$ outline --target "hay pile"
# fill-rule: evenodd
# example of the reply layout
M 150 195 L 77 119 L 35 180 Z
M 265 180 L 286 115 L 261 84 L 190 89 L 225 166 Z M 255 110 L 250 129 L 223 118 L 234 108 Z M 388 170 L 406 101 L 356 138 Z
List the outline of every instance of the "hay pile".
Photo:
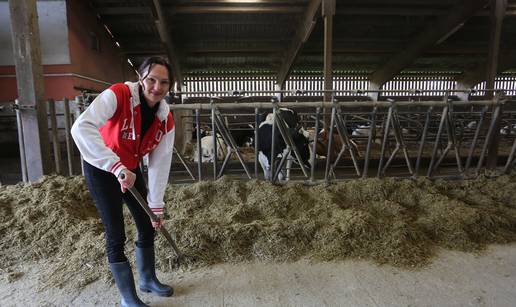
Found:
M 293 261 L 303 258 L 318 260 L 337 260 L 349 258 L 359 258 L 402 267 L 419 267 L 429 263 L 439 247 L 467 251 L 480 251 L 489 243 L 506 243 L 516 241 L 516 177 L 503 176 L 496 179 L 482 178 L 474 181 L 434 182 L 423 179 L 416 180 L 372 179 L 351 181 L 325 186 L 308 187 L 301 184 L 291 183 L 284 186 L 275 186 L 263 181 L 233 182 L 226 178 L 213 182 L 204 182 L 186 186 L 168 186 L 166 197 L 168 216 L 164 225 L 175 234 L 179 247 L 187 257 L 182 268 L 204 266 L 224 262 L 230 263 L 255 260 L 272 262 Z M 3 260 L 0 268 L 5 270 L 22 261 L 48 259 L 48 274 L 41 279 L 44 286 L 67 286 L 79 288 L 101 277 L 109 278 L 104 251 L 104 242 L 102 228 L 82 177 L 67 178 L 52 176 L 32 185 L 0 186 L 0 256 Z M 159 270 L 171 270 L 174 254 L 162 236 L 157 237 L 157 256 Z M 132 259 L 135 227 L 127 214 L 127 255 Z
M 99 220 L 83 178 L 79 177 L 68 178 L 54 176 L 46 177 L 31 185 L 20 184 L 0 187 L 0 256 L 2 260 L 0 268 L 9 272 L 9 268 L 19 263 L 33 261 L 49 260 L 48 265 L 43 265 L 44 273 L 41 277 L 43 282 L 42 286 L 51 285 L 61 287 L 67 285 L 74 287 L 82 287 L 99 278 L 98 268 L 105 263 L 104 257 L 103 228 Z M 16 275 L 20 272 L 10 272 L 10 275 Z

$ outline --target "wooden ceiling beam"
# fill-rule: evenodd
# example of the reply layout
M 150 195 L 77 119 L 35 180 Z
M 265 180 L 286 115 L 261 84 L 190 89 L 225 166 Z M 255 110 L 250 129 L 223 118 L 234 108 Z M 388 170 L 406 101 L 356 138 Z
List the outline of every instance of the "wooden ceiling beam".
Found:
M 173 6 L 167 6 L 162 8 L 169 14 L 226 14 L 249 13 L 261 13 L 284 14 L 295 14 L 303 12 L 303 6 L 231 6 L 227 5 L 223 6 L 206 6 L 178 5 Z M 128 7 L 100 7 L 98 8 L 101 15 L 131 15 L 129 14 L 144 15 L 151 14 L 152 10 L 147 7 L 138 7 L 130 6 Z
M 486 80 L 487 66 L 487 62 L 477 65 L 477 68 L 465 71 L 462 74 L 457 80 L 456 90 L 469 90 L 473 88 L 480 83 Z M 498 72 L 500 73 L 510 69 L 516 68 L 516 51 L 511 53 L 501 53 L 500 56 L 499 68 Z M 458 92 L 457 96 L 460 100 L 465 101 L 469 100 L 470 93 L 466 92 Z
M 371 75 L 370 90 L 379 90 L 385 83 L 391 79 L 421 55 L 430 47 L 444 40 L 461 27 L 466 21 L 469 18 L 484 7 L 488 2 L 488 0 L 463 0 L 450 9 L 450 13 L 441 17 L 436 21 L 430 24 L 416 37 L 409 42 L 403 50 L 390 59 Z M 372 94 L 372 99 L 378 99 L 378 94 L 376 93 Z
M 196 6 L 186 5 L 180 6 L 176 5 L 163 8 L 169 15 L 176 14 L 190 15 L 197 14 L 231 14 L 250 13 L 257 14 L 261 13 L 268 14 L 298 14 L 303 12 L 303 7 L 295 6 Z M 336 16 L 441 16 L 449 10 L 440 8 L 402 8 L 384 7 L 380 8 L 358 7 L 345 7 L 336 10 Z M 106 7 L 98 6 L 97 9 L 102 16 L 114 16 L 127 15 L 144 16 L 152 14 L 152 10 L 147 7 Z M 509 7 L 506 12 L 506 16 L 516 16 L 516 7 Z M 489 10 L 480 10 L 473 15 L 475 16 L 489 16 Z M 256 23 L 251 20 L 245 23 Z M 219 23 L 226 23 L 222 21 Z M 264 23 L 262 21 L 257 23 Z
M 175 14 L 232 14 L 251 13 L 255 14 L 259 13 L 278 14 L 298 14 L 303 12 L 303 6 L 295 6 L 289 5 L 287 6 L 174 6 L 168 8 Z
M 172 67 L 173 73 L 179 89 L 183 83 L 183 78 L 180 66 L 180 63 L 177 49 L 172 40 L 167 23 L 167 21 L 164 15 L 160 0 L 152 0 L 152 9 L 153 15 L 155 19 L 155 24 L 162 42 L 166 48 L 169 61 Z
M 304 7 L 297 4 L 289 5 L 232 5 L 225 3 L 225 5 L 199 6 L 192 5 L 191 4 L 164 6 L 163 9 L 169 14 L 226 14 L 249 13 L 295 14 L 304 13 Z M 359 15 L 364 16 L 440 16 L 449 11 L 441 6 L 435 7 L 390 7 L 342 6 L 336 10 L 336 15 L 345 16 L 355 16 Z M 152 10 L 148 7 L 134 6 L 122 6 L 118 7 L 98 5 L 96 7 L 101 15 L 105 16 L 132 15 L 148 15 L 152 14 Z M 506 15 L 516 15 L 516 6 L 512 5 L 507 7 Z M 489 10 L 480 10 L 473 15 L 478 16 L 489 16 Z
M 439 7 L 434 8 L 422 7 L 421 8 L 415 7 L 409 7 L 405 8 L 401 7 L 378 7 L 374 8 L 366 7 L 342 7 L 337 10 L 336 15 L 346 15 L 355 16 L 359 15 L 366 16 L 440 16 L 448 12 L 448 9 L 438 8 Z M 474 16 L 489 16 L 489 10 L 485 9 L 486 10 L 480 10 L 472 15 Z M 516 15 L 516 7 L 508 7 L 506 12 L 506 16 L 509 15 L 513 16 Z
M 122 53 L 128 56 L 135 55 L 135 56 L 140 55 L 160 55 L 167 56 L 166 51 L 165 53 L 163 49 L 125 49 Z
M 116 7 L 106 7 L 98 6 L 96 7 L 98 11 L 102 16 L 115 15 L 150 15 L 153 13 L 152 12 L 151 8 L 147 7 L 132 6 Z
M 286 80 L 292 68 L 294 62 L 300 50 L 303 45 L 308 39 L 313 30 L 321 8 L 321 0 L 311 0 L 308 5 L 303 16 L 298 25 L 296 29 L 296 33 L 292 41 L 287 49 L 282 65 L 278 71 L 278 75 L 276 83 L 281 86 Z

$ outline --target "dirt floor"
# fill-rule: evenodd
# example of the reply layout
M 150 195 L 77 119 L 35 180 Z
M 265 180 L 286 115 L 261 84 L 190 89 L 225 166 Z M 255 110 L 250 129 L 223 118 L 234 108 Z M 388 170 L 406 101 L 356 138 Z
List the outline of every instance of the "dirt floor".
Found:
M 357 260 L 350 260 L 335 262 L 315 262 L 303 261 L 273 264 L 269 263 L 226 264 L 186 271 L 159 274 L 162 280 L 175 286 L 176 295 L 169 298 L 160 298 L 140 293 L 141 298 L 152 306 L 339 306 L 501 306 L 513 307 L 516 301 L 516 244 L 506 245 L 493 245 L 481 254 L 442 250 L 432 264 L 420 270 L 409 270 Z M 114 285 L 98 280 L 79 290 L 52 288 L 37 292 L 37 276 L 42 272 L 41 263 L 27 262 L 17 266 L 22 275 L 9 282 L 9 274 L 0 274 L 0 306 L 113 306 L 119 302 L 118 294 Z

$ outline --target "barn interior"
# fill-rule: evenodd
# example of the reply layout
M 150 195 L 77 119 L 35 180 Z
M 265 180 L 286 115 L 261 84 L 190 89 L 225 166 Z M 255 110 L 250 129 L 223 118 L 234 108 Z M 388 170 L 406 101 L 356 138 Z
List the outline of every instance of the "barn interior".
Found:
M 165 223 L 183 256 L 180 260 L 165 238 L 156 236 L 157 267 L 161 278 L 174 285 L 177 294 L 167 299 L 139 293 L 150 306 L 420 306 L 511 306 L 515 303 L 516 233 L 516 1 L 512 0 L 78 0 L 1 0 L 0 46 L 0 213 L 0 258 L 0 305 L 92 306 L 117 304 L 118 294 L 105 262 L 104 231 L 83 176 L 81 156 L 70 136 L 70 126 L 101 92 L 117 82 L 138 81 L 137 68 L 147 56 L 165 56 L 172 66 L 173 89 L 166 99 L 173 114 L 176 134 L 169 184 L 165 196 L 166 208 Z M 260 145 L 281 139 L 280 154 L 266 173 L 259 159 Z M 135 225 L 126 211 L 127 255 L 133 263 Z M 271 138 L 259 137 L 268 113 L 274 118 Z M 296 111 L 295 124 L 288 122 L 288 109 Z

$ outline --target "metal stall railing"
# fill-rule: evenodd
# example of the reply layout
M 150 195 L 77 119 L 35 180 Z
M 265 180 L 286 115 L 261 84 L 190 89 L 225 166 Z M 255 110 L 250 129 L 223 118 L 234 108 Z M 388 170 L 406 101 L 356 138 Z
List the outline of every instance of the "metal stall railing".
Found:
M 62 149 L 61 144 L 64 138 L 67 170 L 67 174 L 71 176 L 74 172 L 73 167 L 74 151 L 70 133 L 71 122 L 73 122 L 74 118 L 70 111 L 70 102 L 66 97 L 61 101 L 57 101 L 53 99 L 46 100 L 43 106 L 47 109 L 48 127 L 49 139 L 51 143 L 51 154 L 54 158 L 52 168 L 54 174 L 65 174 L 62 164 Z M 20 159 L 21 176 L 23 182 L 28 182 L 26 156 L 26 150 L 24 140 L 24 131 L 23 124 L 21 120 L 21 114 L 26 106 L 19 105 L 17 100 L 13 103 L 4 103 L 1 110 L 7 117 L 11 116 L 16 118 L 16 128 L 18 136 Z M 71 107 L 75 110 L 75 104 Z
M 364 95 L 369 91 L 345 91 L 346 101 L 338 101 L 338 96 L 342 91 L 331 91 L 334 97 L 333 102 L 279 102 L 275 95 L 292 91 L 265 91 L 270 97 L 270 102 L 244 102 L 230 103 L 220 102 L 217 92 L 200 93 L 209 96 L 210 103 L 170 104 L 171 110 L 190 110 L 196 137 L 196 164 L 174 147 L 174 152 L 186 170 L 189 179 L 195 181 L 218 178 L 231 172 L 240 172 L 237 178 L 262 178 L 258 161 L 259 127 L 260 118 L 263 112 L 272 112 L 275 124 L 272 132 L 284 140 L 288 150 L 271 164 L 271 181 L 277 182 L 285 166 L 290 173 L 291 162 L 300 161 L 300 155 L 283 119 L 282 108 L 296 109 L 301 118 L 300 122 L 304 129 L 312 132 L 313 138 L 309 146 L 312 153 L 309 168 L 299 164 L 292 168 L 294 180 L 302 180 L 310 183 L 327 182 L 344 179 L 391 176 L 400 177 L 426 176 L 430 178 L 442 177 L 473 178 L 481 174 L 491 141 L 499 133 L 492 124 L 499 117 L 509 128 L 502 143 L 503 168 L 498 171 L 506 173 L 513 169 L 516 150 L 516 110 L 513 106 L 513 101 L 504 97 L 499 90 L 492 100 L 454 101 L 450 91 L 444 91 L 441 100 L 430 100 L 426 97 L 416 97 L 421 91 L 407 90 L 406 100 L 364 101 Z M 232 123 L 228 118 L 243 123 L 248 122 L 254 129 L 254 151 L 252 157 L 244 156 L 232 136 Z M 221 159 L 217 156 L 218 147 L 214 146 L 214 157 L 209 164 L 202 162 L 201 128 L 204 122 L 211 132 L 212 143 L 222 142 L 226 148 Z M 73 150 L 69 135 L 71 120 L 69 101 L 64 99 L 65 137 L 69 174 L 73 174 Z M 83 111 L 96 95 L 77 96 L 74 102 L 75 117 Z M 331 122 L 328 128 L 330 137 L 325 140 L 320 140 L 320 119 L 323 114 L 329 116 Z M 57 131 L 54 117 L 53 104 L 60 103 L 50 100 L 49 105 L 51 131 Z M 316 148 L 321 141 L 326 141 L 326 154 L 316 156 Z M 54 142 L 54 152 L 60 151 L 58 142 Z M 308 94 L 311 92 L 296 90 L 296 94 Z M 243 92 L 233 92 L 233 95 L 242 96 Z M 56 140 L 56 132 L 52 132 L 52 140 Z M 213 176 L 207 175 L 209 167 Z M 180 96 L 189 93 L 175 93 Z M 23 128 L 19 132 L 23 138 Z
M 212 161 L 213 179 L 219 178 L 224 173 L 230 153 L 235 153 L 248 178 L 247 162 L 239 156 L 239 149 L 235 146 L 228 128 L 221 118 L 244 116 L 257 118 L 261 110 L 271 110 L 275 121 L 273 132 L 277 131 L 290 148 L 290 157 L 282 156 L 276 164 L 271 164 L 272 182 L 278 178 L 279 169 L 284 165 L 286 159 L 300 160 L 295 146 L 285 132 L 286 127 L 279 108 L 312 109 L 316 119 L 313 126 L 317 131 L 321 109 L 331 110 L 331 122 L 329 135 L 335 135 L 342 145 L 335 160 L 328 159 L 335 137 L 328 137 L 327 157 L 323 174 L 315 169 L 316 161 L 312 158 L 311 168 L 308 173 L 301 164 L 302 179 L 312 182 L 323 180 L 327 182 L 338 179 L 336 171 L 343 156 L 348 152 L 352 163 L 352 168 L 359 179 L 369 177 L 373 161 L 376 168 L 376 177 L 391 175 L 386 172 L 393 164 L 397 155 L 402 154 L 402 160 L 409 173 L 394 174 L 407 177 L 419 176 L 426 163 L 426 177 L 450 177 L 471 178 L 479 175 L 490 144 L 496 133 L 493 124 L 497 117 L 513 120 L 513 111 L 502 112 L 502 106 L 509 101 L 498 92 L 493 100 L 455 101 L 450 98 L 450 91 L 445 91 L 442 100 L 420 100 L 396 101 L 391 99 L 387 101 L 282 102 L 257 102 L 219 103 L 213 98 L 210 103 L 171 105 L 172 110 L 190 110 L 195 112 L 198 180 L 203 180 L 201 152 L 201 113 L 211 121 L 213 144 L 217 144 L 215 135 L 221 134 L 228 148 L 228 153 L 219 167 L 216 153 Z M 515 144 L 513 146 L 505 164 L 504 172 L 508 171 L 514 158 Z M 254 170 L 254 177 L 258 179 L 257 152 L 257 144 L 260 140 L 255 141 Z M 449 168 L 449 153 L 453 153 L 456 170 Z M 249 110 L 249 114 L 221 113 L 239 109 Z M 365 137 L 354 134 L 364 126 L 369 132 Z M 466 132 L 462 126 L 467 120 L 476 124 L 476 128 L 467 127 Z M 461 155 L 461 148 L 469 145 L 467 156 Z M 316 130 L 312 151 L 315 151 L 315 144 L 318 140 L 319 134 Z M 359 162 L 361 144 L 365 153 L 364 158 Z M 379 150 L 373 158 L 375 143 L 379 144 Z M 258 119 L 254 126 L 256 137 L 258 134 Z M 472 172 L 471 167 L 473 161 L 478 162 L 476 167 Z M 412 123 L 416 122 L 418 131 L 413 131 Z M 482 110 L 472 112 L 476 107 Z M 377 138 L 376 133 L 381 134 L 381 138 Z M 429 153 L 427 145 L 432 145 Z M 465 138 L 466 134 L 473 138 Z

